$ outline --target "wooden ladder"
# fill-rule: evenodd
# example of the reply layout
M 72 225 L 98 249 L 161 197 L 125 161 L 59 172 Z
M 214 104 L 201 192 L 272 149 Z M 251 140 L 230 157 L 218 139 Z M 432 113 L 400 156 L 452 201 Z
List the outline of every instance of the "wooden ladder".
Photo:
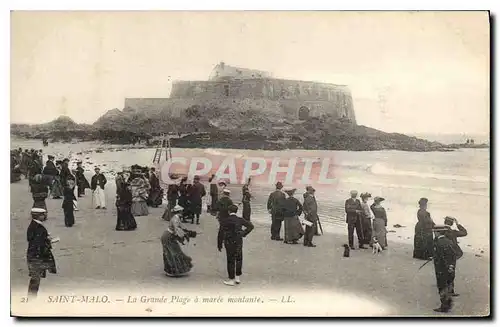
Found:
M 163 149 L 164 148 L 157 148 L 155 152 L 154 158 L 153 159 L 153 163 L 158 163 L 159 165 L 161 157 Z

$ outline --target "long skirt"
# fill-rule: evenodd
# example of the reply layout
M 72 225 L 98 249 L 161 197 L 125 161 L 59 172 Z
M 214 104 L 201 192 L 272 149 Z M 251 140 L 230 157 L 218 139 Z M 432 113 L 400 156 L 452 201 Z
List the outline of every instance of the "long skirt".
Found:
M 71 227 L 74 225 L 75 221 L 74 216 L 74 212 L 73 201 L 70 202 L 64 203 L 63 204 L 64 218 L 65 226 L 67 227 Z
M 164 270 L 168 276 L 172 277 L 176 277 L 183 276 L 189 273 L 193 266 L 192 263 L 192 258 L 183 253 L 179 243 L 177 237 L 168 231 L 167 231 L 161 236 L 161 241 L 163 248 L 163 256 Z
M 297 215 L 293 217 L 285 217 L 284 219 L 285 235 L 284 241 L 287 242 L 292 242 L 297 241 L 304 235 L 304 231 L 299 219 Z
M 146 216 L 149 214 L 148 207 L 146 201 L 136 201 L 132 202 L 131 210 L 132 214 L 134 217 L 139 216 Z
M 371 219 L 362 217 L 361 216 L 360 220 L 363 236 L 363 240 L 364 244 L 372 244 L 372 233 L 373 235 L 372 224 Z M 383 247 L 382 243 L 381 244 Z
M 129 231 L 134 230 L 137 228 L 137 224 L 135 219 L 131 211 L 131 207 L 129 206 L 117 206 L 117 221 L 116 228 L 114 229 L 121 231 Z
M 51 193 L 53 198 L 55 199 L 59 198 L 63 196 L 63 188 L 60 177 L 59 176 L 55 176 L 54 179 L 51 189 Z
M 101 208 L 105 208 L 106 206 L 105 192 L 104 191 L 99 185 L 93 193 L 93 200 L 94 208 L 100 207 Z
M 162 204 L 163 192 L 163 190 L 161 189 L 157 189 L 159 190 L 150 191 L 148 199 L 147 204 L 153 207 L 157 207 Z
M 242 217 L 247 220 L 250 221 L 251 213 L 251 207 L 250 203 L 243 203 Z
M 29 277 L 36 278 L 46 278 L 46 274 L 47 270 L 51 273 L 56 274 L 57 270 L 54 258 L 51 252 L 46 260 L 36 258 L 28 258 L 27 261 L 28 269 L 29 273 Z
M 373 231 L 372 235 L 377 238 L 378 241 L 382 248 L 386 248 L 388 246 L 387 241 L 387 236 L 386 238 L 387 231 L 385 226 L 385 222 L 384 220 L 379 218 L 375 218 L 373 221 Z
M 433 235 L 432 231 L 426 231 L 420 228 L 416 228 L 414 238 L 414 246 L 413 257 L 418 259 L 427 260 L 433 256 Z
M 47 210 L 46 201 L 45 203 L 45 198 L 34 197 L 33 199 L 34 201 L 32 209 L 33 208 L 42 208 L 46 210 Z

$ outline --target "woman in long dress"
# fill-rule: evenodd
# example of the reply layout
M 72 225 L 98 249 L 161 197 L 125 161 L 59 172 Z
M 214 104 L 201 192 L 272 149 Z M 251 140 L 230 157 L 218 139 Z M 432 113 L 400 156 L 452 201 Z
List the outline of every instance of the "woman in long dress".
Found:
M 284 220 L 285 234 L 284 243 L 289 244 L 297 244 L 300 239 L 304 234 L 303 228 L 298 217 L 302 214 L 303 209 L 302 205 L 299 200 L 294 197 L 295 189 L 289 189 L 284 191 L 286 196 L 283 205 L 283 214 Z
M 129 231 L 137 229 L 137 224 L 131 210 L 132 202 L 132 195 L 128 181 L 129 176 L 128 172 L 124 172 L 118 175 L 116 179 L 117 193 L 116 205 L 117 209 L 117 223 L 115 229 L 118 231 Z
M 57 161 L 56 163 L 57 175 L 54 176 L 53 181 L 51 193 L 53 199 L 58 199 L 62 197 L 63 195 L 65 185 L 62 184 L 60 175 L 61 171 L 61 169 L 62 161 Z
M 143 173 L 139 171 L 134 171 L 131 179 L 130 185 L 132 196 L 132 205 L 131 209 L 134 217 L 139 216 L 147 216 L 149 213 L 147 202 L 149 190 L 149 182 L 145 178 Z
M 430 214 L 427 210 L 428 200 L 427 198 L 421 198 L 419 201 L 419 209 L 417 213 L 417 217 L 418 221 L 415 226 L 414 245 L 413 257 L 418 259 L 427 260 L 431 258 L 433 254 L 433 245 L 434 243 L 432 230 L 435 225 L 432 219 Z
M 73 226 L 75 222 L 74 215 L 74 202 L 72 201 L 76 200 L 76 198 L 74 194 L 75 183 L 76 182 L 72 180 L 68 180 L 66 186 L 64 190 L 64 199 L 62 205 L 62 206 L 64 213 L 64 218 L 65 226 L 67 227 L 71 227 Z
M 374 202 L 370 207 L 374 215 L 373 224 L 373 237 L 376 238 L 383 250 L 388 246 L 387 241 L 387 228 L 386 230 L 387 222 L 387 216 L 385 208 L 380 203 L 386 199 L 380 197 L 375 197 Z
M 31 191 L 33 200 L 33 204 L 32 208 L 42 208 L 47 210 L 46 202 L 45 201 L 48 196 L 49 192 L 49 184 L 50 186 L 49 178 L 44 178 L 44 175 L 38 174 L 32 178 L 31 183 Z
M 185 254 L 182 250 L 180 244 L 184 245 L 184 241 L 189 241 L 189 238 L 197 237 L 195 232 L 185 229 L 181 222 L 180 214 L 183 210 L 182 206 L 176 205 L 172 210 L 172 217 L 170 218 L 168 228 L 161 237 L 161 241 L 163 249 L 163 256 L 164 270 L 167 276 L 172 277 L 178 277 L 187 275 L 191 270 L 193 266 L 192 263 L 192 258 Z

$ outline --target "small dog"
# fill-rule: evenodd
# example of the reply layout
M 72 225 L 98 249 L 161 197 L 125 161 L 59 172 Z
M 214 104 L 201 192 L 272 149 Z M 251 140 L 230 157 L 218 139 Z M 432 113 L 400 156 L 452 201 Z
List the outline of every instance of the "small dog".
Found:
M 349 245 L 345 244 L 343 245 L 344 249 L 343 257 L 350 257 L 350 249 Z
M 373 254 L 377 254 L 382 252 L 382 250 L 383 250 L 376 237 L 373 238 L 372 246 L 372 250 Z

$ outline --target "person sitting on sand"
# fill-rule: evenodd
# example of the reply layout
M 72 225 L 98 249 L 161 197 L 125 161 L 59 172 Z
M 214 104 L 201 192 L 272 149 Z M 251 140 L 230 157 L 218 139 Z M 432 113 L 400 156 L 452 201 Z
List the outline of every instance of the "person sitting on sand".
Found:
M 96 167 L 95 170 L 95 175 L 92 177 L 91 182 L 91 189 L 93 192 L 93 197 L 94 207 L 97 209 L 106 209 L 106 204 L 105 193 L 104 189 L 107 182 L 106 177 L 100 172 L 100 168 Z
M 247 236 L 254 228 L 253 224 L 248 220 L 237 216 L 238 207 L 235 205 L 230 205 L 228 209 L 230 215 L 220 222 L 220 227 L 218 235 L 218 251 L 221 252 L 223 245 L 226 249 L 227 267 L 228 275 L 229 279 L 222 282 L 226 285 L 233 286 L 241 282 L 240 277 L 242 274 L 243 252 L 243 238 Z M 242 227 L 245 227 L 244 231 Z
M 384 251 L 388 247 L 387 239 L 387 228 L 386 230 L 387 222 L 387 216 L 385 208 L 380 203 L 386 199 L 376 196 L 373 203 L 370 208 L 374 214 L 373 225 L 373 237 L 375 237 Z
M 435 225 L 432 219 L 430 214 L 427 210 L 428 206 L 428 198 L 421 198 L 418 203 L 420 208 L 417 213 L 417 217 L 418 221 L 415 226 L 413 258 L 427 260 L 431 258 L 433 254 L 433 236 L 432 229 Z
M 196 237 L 196 232 L 187 230 L 181 222 L 180 213 L 185 209 L 177 204 L 172 210 L 172 217 L 170 218 L 168 228 L 161 237 L 161 241 L 163 250 L 163 256 L 164 270 L 167 276 L 172 277 L 178 277 L 187 275 L 193 267 L 192 258 L 184 253 L 181 248 L 180 244 L 184 245 L 184 241 L 189 241 L 190 238 Z
M 283 214 L 285 231 L 284 244 L 297 244 L 300 239 L 304 234 L 303 228 L 298 217 L 303 213 L 303 207 L 299 200 L 294 197 L 296 189 L 294 188 L 292 189 L 285 189 L 286 198 L 283 202 L 283 208 L 282 206 Z

